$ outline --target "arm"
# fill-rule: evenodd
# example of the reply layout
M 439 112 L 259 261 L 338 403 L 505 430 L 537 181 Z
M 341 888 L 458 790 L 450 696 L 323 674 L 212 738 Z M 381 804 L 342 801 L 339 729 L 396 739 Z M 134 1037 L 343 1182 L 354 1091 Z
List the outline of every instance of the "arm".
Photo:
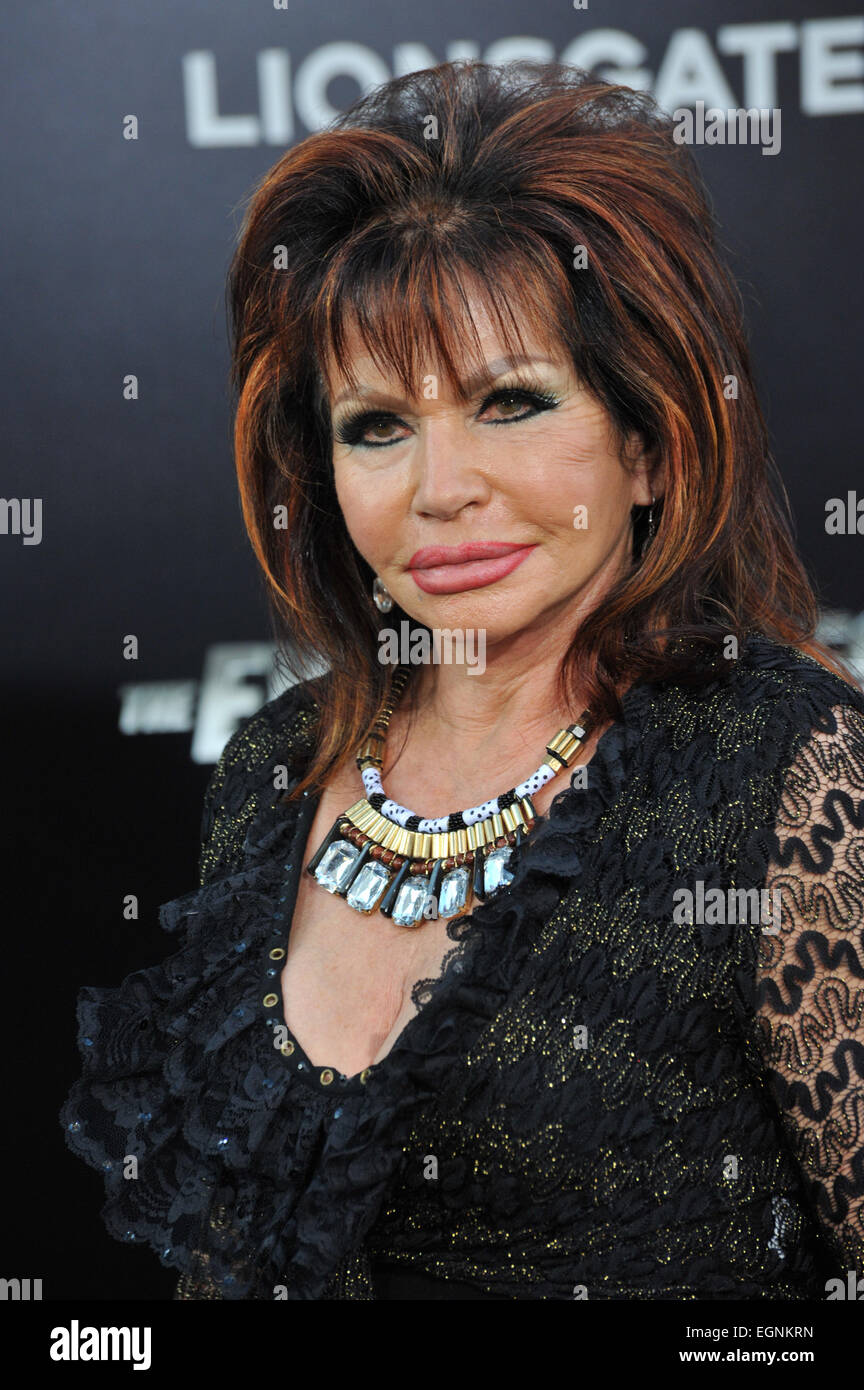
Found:
M 782 913 L 777 934 L 765 933 L 758 973 L 758 1019 L 771 1087 L 820 1225 L 842 1271 L 856 1270 L 859 1278 L 864 1274 L 864 715 L 852 705 L 836 705 L 833 710 L 835 731 L 813 730 L 785 775 L 765 887 L 781 894 Z

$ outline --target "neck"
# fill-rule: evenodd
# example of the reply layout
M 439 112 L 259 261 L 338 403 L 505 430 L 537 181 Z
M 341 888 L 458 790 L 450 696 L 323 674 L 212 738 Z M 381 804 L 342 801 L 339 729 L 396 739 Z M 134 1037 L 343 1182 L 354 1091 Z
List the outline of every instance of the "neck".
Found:
M 560 663 L 567 644 L 544 630 L 540 641 L 536 632 L 487 647 L 485 671 L 478 673 L 467 665 L 443 664 L 417 667 L 412 673 L 407 690 L 394 713 L 388 745 L 395 761 L 404 745 L 410 744 L 414 764 L 418 757 L 441 766 L 442 750 L 446 750 L 445 765 L 471 775 L 477 771 L 517 763 L 540 762 L 544 743 L 562 726 L 577 720 L 584 710 L 585 701 L 562 702 L 557 689 Z

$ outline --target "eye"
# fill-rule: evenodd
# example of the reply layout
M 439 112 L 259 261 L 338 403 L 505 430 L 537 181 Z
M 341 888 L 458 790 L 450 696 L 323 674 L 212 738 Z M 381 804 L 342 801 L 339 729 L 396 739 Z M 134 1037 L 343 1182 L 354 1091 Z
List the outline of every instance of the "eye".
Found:
M 481 406 L 481 414 L 491 407 L 506 409 L 503 419 L 487 421 L 491 424 L 506 424 L 531 418 L 542 411 L 552 409 L 559 404 L 559 399 L 551 393 L 538 389 L 508 387 L 496 389 Z M 511 408 L 520 409 L 521 414 L 515 415 L 510 413 Z
M 500 387 L 485 398 L 478 413 L 477 419 L 491 409 L 500 409 L 504 411 L 502 418 L 486 420 L 481 423 L 499 426 L 527 420 L 544 411 L 553 409 L 560 404 L 560 398 L 540 387 Z M 407 436 L 401 435 L 387 437 L 385 432 L 399 426 L 408 428 L 399 417 L 389 412 L 361 410 L 346 416 L 335 429 L 334 434 L 339 443 L 352 447 L 377 448 L 389 447 Z
M 397 416 L 384 412 L 363 411 L 347 415 L 334 430 L 335 438 L 344 445 L 376 448 L 387 447 L 392 443 L 397 442 L 395 438 L 382 436 L 381 431 L 388 430 L 402 423 Z M 370 439 L 366 437 L 372 431 L 377 432 L 377 439 Z

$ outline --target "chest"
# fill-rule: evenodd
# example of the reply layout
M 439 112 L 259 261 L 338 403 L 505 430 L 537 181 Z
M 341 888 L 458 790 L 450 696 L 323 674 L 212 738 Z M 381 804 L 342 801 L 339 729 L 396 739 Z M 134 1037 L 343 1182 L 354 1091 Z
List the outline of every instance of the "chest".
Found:
M 314 1067 L 330 1066 L 350 1077 L 384 1058 L 417 1010 L 411 995 L 419 981 L 439 978 L 445 958 L 456 944 L 447 931 L 449 919 L 428 919 L 411 929 L 399 926 L 378 912 L 363 915 L 320 886 L 304 868 L 341 811 L 357 799 L 356 772 L 350 769 L 343 778 L 336 778 L 323 792 L 303 846 L 285 964 L 280 978 L 285 1023 Z M 544 786 L 533 798 L 537 815 L 545 816 L 562 783 L 558 780 Z M 605 727 L 596 730 L 585 744 L 583 761 L 588 762 Z
M 326 892 L 304 868 L 330 823 L 318 832 L 317 815 L 300 863 L 297 893 L 291 922 L 286 960 L 280 979 L 285 1023 L 314 1066 L 330 1066 L 350 1076 L 383 1059 L 416 1010 L 411 994 L 418 981 L 439 976 L 445 955 L 455 947 L 447 932 L 447 919 L 429 919 L 413 929 L 402 928 L 377 912 L 361 915 L 338 896 Z

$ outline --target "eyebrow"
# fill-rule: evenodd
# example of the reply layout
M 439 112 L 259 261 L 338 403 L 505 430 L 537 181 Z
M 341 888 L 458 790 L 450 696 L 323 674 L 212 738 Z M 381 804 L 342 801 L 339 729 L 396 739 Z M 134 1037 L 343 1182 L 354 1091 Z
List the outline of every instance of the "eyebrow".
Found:
M 486 371 L 468 379 L 463 383 L 470 396 L 489 381 L 494 380 L 517 367 L 532 364 L 544 363 L 553 366 L 558 365 L 551 359 L 539 356 L 523 355 L 509 355 L 486 363 Z M 338 394 L 333 401 L 334 408 L 343 400 L 356 395 L 369 395 L 395 400 L 400 398 L 388 397 L 386 393 L 361 384 L 356 392 L 349 387 Z

